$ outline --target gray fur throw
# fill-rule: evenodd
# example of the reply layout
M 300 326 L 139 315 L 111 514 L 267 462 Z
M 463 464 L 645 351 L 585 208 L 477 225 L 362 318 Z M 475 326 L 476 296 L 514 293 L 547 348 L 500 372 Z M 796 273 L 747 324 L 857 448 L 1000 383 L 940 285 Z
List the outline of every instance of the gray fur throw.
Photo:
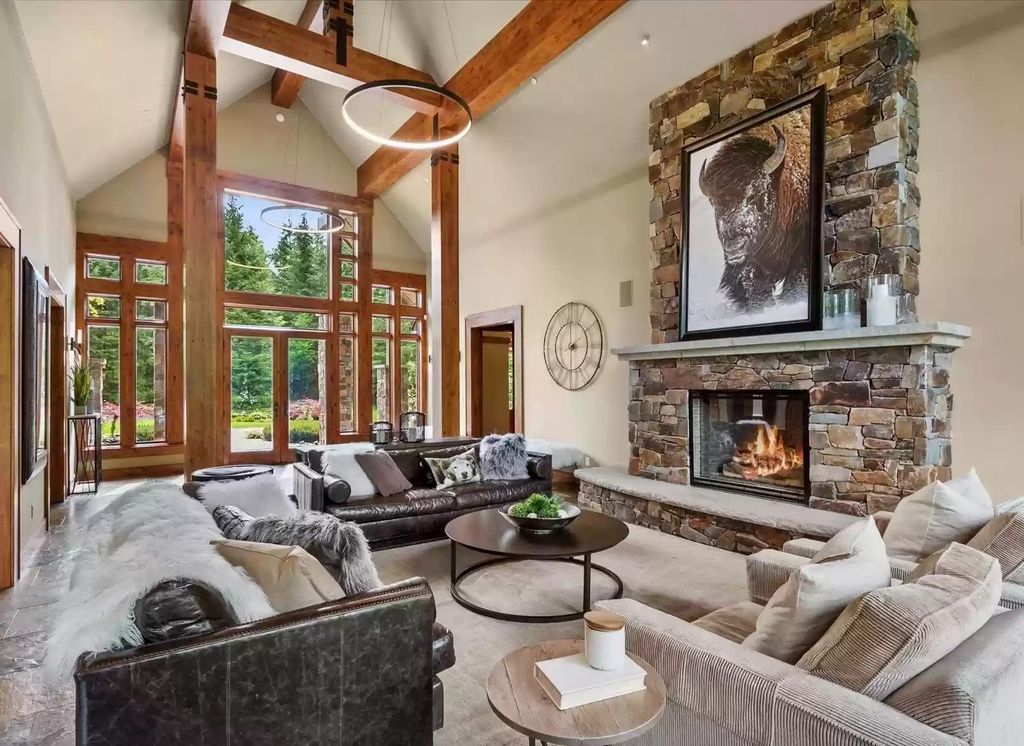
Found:
M 368 543 L 361 529 L 354 523 L 342 521 L 332 515 L 311 511 L 301 512 L 296 516 L 287 518 L 272 516 L 254 518 L 232 506 L 218 506 L 214 511 L 214 517 L 225 538 L 289 546 L 300 546 L 311 554 L 335 574 L 346 596 L 366 592 L 382 586 L 373 562 Z
M 528 457 L 526 447 L 526 439 L 522 434 L 513 433 L 504 435 L 489 435 L 483 438 L 480 445 L 480 459 L 483 479 L 523 479 L 530 478 L 527 467 Z

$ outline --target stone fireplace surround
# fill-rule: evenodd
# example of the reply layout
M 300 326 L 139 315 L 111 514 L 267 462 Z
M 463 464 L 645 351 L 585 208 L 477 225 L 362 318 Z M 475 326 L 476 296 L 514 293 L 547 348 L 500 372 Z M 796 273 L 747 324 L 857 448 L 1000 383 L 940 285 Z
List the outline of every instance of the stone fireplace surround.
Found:
M 853 517 L 895 508 L 900 499 L 932 481 L 950 479 L 952 395 L 950 385 L 952 354 L 971 335 L 968 327 L 945 323 L 918 323 L 895 326 L 655 344 L 611 350 L 629 363 L 629 470 L 579 469 L 581 504 L 644 525 L 737 551 L 751 552 L 766 547 L 780 548 L 786 540 L 801 536 L 828 537 Z M 689 391 L 719 388 L 805 390 L 809 392 L 810 499 L 806 506 L 757 497 L 689 486 Z

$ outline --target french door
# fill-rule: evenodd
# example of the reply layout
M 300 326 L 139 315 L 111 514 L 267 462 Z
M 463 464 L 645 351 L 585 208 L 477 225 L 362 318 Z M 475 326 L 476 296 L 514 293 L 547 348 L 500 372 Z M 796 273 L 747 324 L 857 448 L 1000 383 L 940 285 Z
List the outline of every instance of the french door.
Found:
M 291 450 L 298 445 L 327 443 L 327 407 L 325 394 L 330 376 L 327 347 L 330 335 L 315 331 L 225 328 L 225 375 L 223 385 L 226 391 L 229 463 L 286 463 L 292 460 Z

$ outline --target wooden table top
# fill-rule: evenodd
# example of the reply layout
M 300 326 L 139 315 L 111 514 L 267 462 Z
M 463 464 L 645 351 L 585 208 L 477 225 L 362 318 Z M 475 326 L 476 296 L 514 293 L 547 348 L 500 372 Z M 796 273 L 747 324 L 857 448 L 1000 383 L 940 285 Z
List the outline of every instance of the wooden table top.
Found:
M 602 551 L 613 547 L 625 539 L 629 532 L 628 526 L 617 518 L 582 509 L 580 516 L 562 530 L 546 534 L 532 534 L 522 532 L 505 518 L 496 508 L 464 514 L 450 521 L 445 528 L 446 535 L 457 544 L 488 553 L 516 557 L 557 558 L 572 557 Z
M 660 675 L 644 660 L 630 653 L 631 658 L 646 670 L 646 690 L 560 711 L 541 688 L 534 677 L 534 664 L 540 661 L 584 652 L 583 640 L 556 640 L 522 648 L 507 655 L 491 670 L 486 687 L 489 704 L 498 717 L 516 731 L 547 742 L 569 746 L 591 746 L 621 743 L 644 733 L 656 724 L 666 706 L 666 690 Z

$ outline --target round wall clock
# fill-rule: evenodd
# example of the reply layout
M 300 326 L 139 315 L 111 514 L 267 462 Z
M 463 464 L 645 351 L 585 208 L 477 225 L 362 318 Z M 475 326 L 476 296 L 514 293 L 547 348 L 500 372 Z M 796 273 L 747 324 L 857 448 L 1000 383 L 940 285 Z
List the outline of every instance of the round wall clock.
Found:
M 559 308 L 550 319 L 544 336 L 544 357 L 548 372 L 557 384 L 568 390 L 579 390 L 585 388 L 595 377 L 603 359 L 603 332 L 599 318 L 590 307 L 582 303 L 570 302 Z

